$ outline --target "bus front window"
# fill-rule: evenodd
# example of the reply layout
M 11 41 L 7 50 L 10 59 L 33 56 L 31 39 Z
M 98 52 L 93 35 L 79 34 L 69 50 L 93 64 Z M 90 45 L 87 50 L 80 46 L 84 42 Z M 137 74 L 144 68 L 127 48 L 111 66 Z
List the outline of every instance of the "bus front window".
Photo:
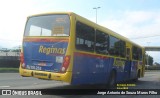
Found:
M 46 15 L 42 16 L 38 16 L 30 17 L 28 20 L 26 27 L 24 36 L 69 36 L 70 24 L 70 20 L 68 15 Z

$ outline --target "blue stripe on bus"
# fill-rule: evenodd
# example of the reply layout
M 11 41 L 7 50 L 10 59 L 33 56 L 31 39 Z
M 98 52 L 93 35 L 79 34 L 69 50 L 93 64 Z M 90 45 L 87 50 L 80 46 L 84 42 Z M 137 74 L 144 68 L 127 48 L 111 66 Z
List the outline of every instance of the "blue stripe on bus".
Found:
M 61 68 L 62 64 L 62 62 L 58 62 L 56 61 L 56 57 L 63 57 L 65 56 L 68 44 L 68 42 L 24 42 L 23 45 L 24 55 L 24 59 L 26 66 L 27 69 L 36 70 L 48 71 L 55 72 L 59 72 Z
M 117 74 L 116 80 L 117 82 L 132 79 L 134 79 L 136 76 L 137 65 L 135 64 L 138 62 L 132 62 L 124 60 L 125 64 L 125 66 L 123 67 L 118 66 L 114 66 L 114 58 L 110 58 L 98 56 L 96 57 L 94 54 L 93 56 L 86 54 L 77 55 L 77 53 L 74 53 L 74 59 L 72 72 L 73 72 L 72 76 L 72 80 L 71 84 L 103 84 L 107 83 L 107 82 L 109 78 L 110 73 L 112 69 L 115 69 L 117 73 L 116 76 Z M 80 54 L 79 52 L 78 54 Z

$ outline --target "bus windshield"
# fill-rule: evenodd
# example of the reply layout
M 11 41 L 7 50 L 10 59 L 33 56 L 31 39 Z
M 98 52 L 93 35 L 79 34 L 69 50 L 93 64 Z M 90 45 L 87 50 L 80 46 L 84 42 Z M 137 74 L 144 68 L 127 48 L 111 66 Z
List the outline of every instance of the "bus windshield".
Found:
M 44 15 L 42 16 L 38 16 L 30 17 L 27 22 L 25 30 L 25 32 L 24 36 L 69 36 L 70 24 L 70 20 L 68 15 Z

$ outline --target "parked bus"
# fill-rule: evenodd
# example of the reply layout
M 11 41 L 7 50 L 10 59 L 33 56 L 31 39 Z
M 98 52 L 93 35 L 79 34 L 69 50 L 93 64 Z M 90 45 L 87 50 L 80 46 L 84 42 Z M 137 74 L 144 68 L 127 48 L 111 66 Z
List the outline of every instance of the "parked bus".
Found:
M 144 70 L 145 66 L 144 59 L 144 52 L 145 54 L 144 48 L 130 41 L 126 38 L 108 29 L 86 19 L 74 13 L 70 12 L 60 12 L 56 13 L 49 13 L 34 15 L 27 18 L 26 26 L 25 28 L 21 53 L 20 62 L 21 60 L 19 69 L 20 75 L 25 76 L 33 77 L 43 79 L 55 80 L 67 82 L 74 85 L 79 84 L 108 84 L 111 86 L 118 82 L 122 81 L 131 80 L 136 80 L 139 78 L 144 76 Z

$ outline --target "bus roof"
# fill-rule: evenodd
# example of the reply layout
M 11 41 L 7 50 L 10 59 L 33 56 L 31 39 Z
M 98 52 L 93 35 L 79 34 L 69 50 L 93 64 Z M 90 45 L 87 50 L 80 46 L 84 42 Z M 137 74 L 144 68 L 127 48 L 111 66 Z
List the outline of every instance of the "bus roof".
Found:
M 46 15 L 59 14 L 68 14 L 69 15 L 73 14 L 77 15 L 75 13 L 71 12 L 45 12 L 47 13 L 43 13 L 31 15 L 29 17 L 37 16 Z
M 72 15 L 79 19 L 83 22 L 90 26 L 94 27 L 96 29 L 100 30 L 104 32 L 107 32 L 108 34 L 118 38 L 124 41 L 126 41 L 130 43 L 135 45 L 136 46 L 137 46 L 141 48 L 145 48 L 133 42 L 127 38 L 109 29 L 103 26 L 97 24 L 79 15 L 72 12 L 49 12 L 47 13 L 37 14 L 29 16 L 28 18 L 31 17 L 45 15 L 60 14 L 67 14 L 71 16 Z

